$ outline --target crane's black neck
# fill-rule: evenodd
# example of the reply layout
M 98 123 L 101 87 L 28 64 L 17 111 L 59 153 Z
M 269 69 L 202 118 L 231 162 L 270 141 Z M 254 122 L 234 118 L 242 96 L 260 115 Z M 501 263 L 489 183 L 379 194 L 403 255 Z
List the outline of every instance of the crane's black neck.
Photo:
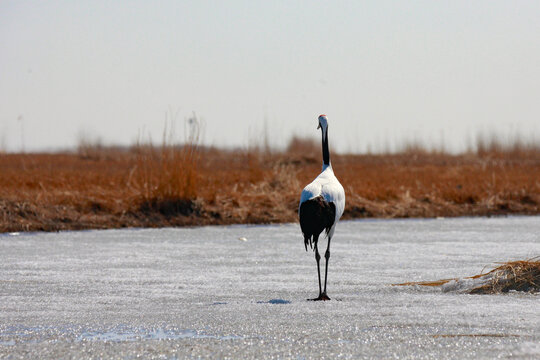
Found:
M 330 165 L 330 156 L 328 142 L 328 127 L 324 128 L 322 128 L 322 145 L 323 161 L 323 165 Z

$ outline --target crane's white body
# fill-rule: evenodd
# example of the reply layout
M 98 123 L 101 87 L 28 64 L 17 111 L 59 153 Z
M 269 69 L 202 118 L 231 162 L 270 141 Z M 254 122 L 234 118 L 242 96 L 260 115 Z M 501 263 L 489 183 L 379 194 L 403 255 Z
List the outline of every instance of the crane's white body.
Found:
M 336 214 L 334 223 L 328 234 L 329 237 L 332 237 L 336 224 L 343 214 L 345 206 L 345 194 L 344 189 L 334 174 L 331 164 L 329 165 L 323 165 L 323 171 L 316 178 L 303 189 L 299 205 L 299 212 L 300 210 L 300 205 L 306 201 L 321 196 L 328 202 L 334 203 L 336 208 Z

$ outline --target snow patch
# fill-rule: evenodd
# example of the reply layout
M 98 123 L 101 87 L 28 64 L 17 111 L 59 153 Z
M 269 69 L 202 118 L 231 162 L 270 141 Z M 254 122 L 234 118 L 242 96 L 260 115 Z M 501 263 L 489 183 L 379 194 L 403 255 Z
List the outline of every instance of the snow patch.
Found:
M 145 340 L 167 340 L 190 339 L 207 339 L 229 340 L 242 339 L 242 336 L 230 335 L 223 336 L 221 335 L 211 335 L 189 329 L 166 330 L 162 329 L 147 329 L 117 328 L 107 331 L 88 331 L 81 334 L 77 339 L 77 341 L 90 341 L 113 342 L 131 342 Z
M 491 281 L 492 277 L 489 273 L 488 275 L 476 278 L 464 278 L 452 280 L 442 285 L 441 290 L 446 293 L 447 292 L 468 293 L 474 289 L 485 285 Z

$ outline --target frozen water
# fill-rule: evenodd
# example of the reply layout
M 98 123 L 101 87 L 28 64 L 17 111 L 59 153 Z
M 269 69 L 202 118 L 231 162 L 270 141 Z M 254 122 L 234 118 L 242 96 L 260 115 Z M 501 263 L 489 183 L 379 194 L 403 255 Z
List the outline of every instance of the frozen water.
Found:
M 307 302 L 318 294 L 316 266 L 312 251 L 306 253 L 298 225 L 206 227 L 200 228 L 118 230 L 50 233 L 17 233 L 0 235 L 0 358 L 133 358 L 137 356 L 172 358 L 271 358 L 492 358 L 503 357 L 536 358 L 540 357 L 540 295 L 516 293 L 497 295 L 467 295 L 461 291 L 465 283 L 448 284 L 445 288 L 397 287 L 393 283 L 471 276 L 496 262 L 525 259 L 540 255 L 540 217 L 510 217 L 506 218 L 467 218 L 432 220 L 376 220 L 341 222 L 334 236 L 330 261 L 328 293 L 333 300 L 328 302 Z

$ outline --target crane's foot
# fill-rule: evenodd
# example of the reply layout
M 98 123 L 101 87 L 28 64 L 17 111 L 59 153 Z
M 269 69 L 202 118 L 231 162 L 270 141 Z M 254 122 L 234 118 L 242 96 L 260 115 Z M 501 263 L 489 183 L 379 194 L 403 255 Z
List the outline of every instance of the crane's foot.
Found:
M 308 299 L 310 301 L 324 301 L 331 300 L 326 293 L 321 293 L 318 298 Z

